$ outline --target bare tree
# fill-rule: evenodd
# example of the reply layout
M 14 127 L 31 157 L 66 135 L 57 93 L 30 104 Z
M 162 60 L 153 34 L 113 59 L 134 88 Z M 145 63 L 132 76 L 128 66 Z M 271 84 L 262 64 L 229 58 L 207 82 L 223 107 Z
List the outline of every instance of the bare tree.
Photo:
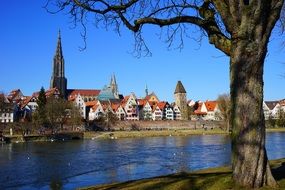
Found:
M 226 127 L 226 129 L 229 133 L 230 129 L 229 121 L 230 115 L 230 98 L 229 94 L 221 94 L 223 95 L 219 95 L 217 99 L 218 107 L 220 112 L 218 113 L 218 117 L 222 119 L 223 120 Z
M 68 122 L 71 126 L 73 131 L 74 130 L 75 130 L 74 126 L 78 127 L 83 124 L 82 119 L 83 119 L 80 113 L 80 108 L 75 105 L 73 104 L 75 103 L 68 103 L 68 111 L 69 113 Z
M 68 102 L 65 100 L 61 98 L 56 98 L 52 96 L 47 99 L 47 103 L 45 106 L 46 115 L 47 121 L 50 127 L 52 128 L 53 132 L 55 132 L 58 130 L 63 128 L 63 124 L 67 121 L 68 115 L 67 111 L 69 107 Z
M 135 49 L 148 52 L 148 49 L 144 42 L 142 34 L 143 26 L 149 24 L 158 26 L 165 30 L 166 37 L 168 44 L 172 44 L 176 38 L 181 39 L 180 47 L 183 48 L 183 37 L 188 36 L 188 26 L 196 26 L 207 36 L 210 43 L 230 57 L 230 88 L 231 100 L 230 123 L 232 130 L 232 158 L 233 178 L 235 182 L 241 185 L 255 188 L 267 185 L 272 186 L 278 186 L 271 173 L 267 155 L 265 148 L 265 122 L 262 108 L 263 98 L 263 76 L 264 62 L 267 51 L 267 45 L 273 28 L 279 20 L 284 0 L 269 0 L 265 1 L 257 0 L 167 0 L 159 0 L 155 1 L 149 0 L 48 0 L 47 7 L 51 12 L 53 8 L 52 5 L 56 6 L 56 11 L 64 10 L 68 12 L 75 24 L 81 23 L 84 29 L 89 19 L 92 19 L 97 26 L 112 27 L 119 32 L 122 25 L 134 32 L 136 43 Z

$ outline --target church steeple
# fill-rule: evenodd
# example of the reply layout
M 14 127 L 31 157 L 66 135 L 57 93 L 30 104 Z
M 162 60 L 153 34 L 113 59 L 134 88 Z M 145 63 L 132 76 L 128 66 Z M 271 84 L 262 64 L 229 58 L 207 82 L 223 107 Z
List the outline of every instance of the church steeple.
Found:
M 66 97 L 67 84 L 67 80 L 65 77 L 64 59 L 62 51 L 61 36 L 60 30 L 59 29 L 58 35 L 56 51 L 53 60 L 53 72 L 51 78 L 50 88 L 58 88 L 58 89 L 63 97 Z
M 61 33 L 59 29 L 58 33 L 58 37 L 56 50 L 55 57 L 59 57 L 59 58 L 63 59 L 62 47 L 61 42 Z
M 111 77 L 110 86 L 112 90 L 112 91 L 117 99 L 119 97 L 118 86 L 116 80 L 115 74 L 114 73 Z
M 145 90 L 146 96 L 148 96 L 148 88 L 146 83 Z

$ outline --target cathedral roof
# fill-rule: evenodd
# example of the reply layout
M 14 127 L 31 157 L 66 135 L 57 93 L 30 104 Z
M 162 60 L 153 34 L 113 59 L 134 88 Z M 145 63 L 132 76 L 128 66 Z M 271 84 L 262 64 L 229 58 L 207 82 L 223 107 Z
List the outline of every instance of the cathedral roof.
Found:
M 113 92 L 112 91 L 111 87 L 109 86 L 105 86 L 100 92 L 97 98 L 99 100 L 105 100 L 116 99 Z
M 176 86 L 174 94 L 179 93 L 186 93 L 186 91 L 181 81 L 178 81 Z
M 98 96 L 100 92 L 100 90 L 94 89 L 68 89 L 67 91 L 68 95 L 70 98 L 78 95 L 79 93 L 82 96 Z

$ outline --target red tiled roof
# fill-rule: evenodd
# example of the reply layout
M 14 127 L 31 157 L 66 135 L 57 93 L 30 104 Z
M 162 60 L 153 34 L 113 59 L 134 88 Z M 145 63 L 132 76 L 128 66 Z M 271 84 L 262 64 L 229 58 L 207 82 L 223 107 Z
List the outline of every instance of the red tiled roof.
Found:
M 125 107 L 127 102 L 130 97 L 130 95 L 126 96 L 125 96 L 121 103 L 122 107 Z
M 56 88 L 52 88 L 47 90 L 46 91 L 45 93 L 47 97 L 49 97 L 55 95 L 59 95 L 60 93 L 58 89 Z
M 217 101 L 206 101 L 205 104 L 207 111 L 214 111 L 215 108 L 217 104 Z
M 34 96 L 27 96 L 29 97 L 25 97 L 27 98 L 21 102 L 21 108 L 23 108 L 30 102 L 33 97 Z
M 193 112 L 197 115 L 205 115 L 208 113 L 204 112 L 201 112 L 201 110 L 203 103 L 198 103 L 198 108 Z
M 205 112 L 197 111 L 197 110 L 193 112 L 197 115 L 207 115 L 207 113 Z
M 110 106 L 107 104 L 103 104 L 105 103 L 101 104 L 104 111 L 106 111 L 106 109 Z
M 120 103 L 111 103 L 111 106 L 112 110 L 116 112 L 120 106 Z
M 8 95 L 7 98 L 11 100 L 14 100 L 15 97 L 16 99 L 17 95 L 22 91 L 19 89 L 14 89 L 16 90 L 12 90 Z
M 46 98 L 47 97 L 49 97 L 53 95 L 59 95 L 60 93 L 58 89 L 56 88 L 52 88 L 45 91 Z M 32 97 L 34 97 L 38 98 L 39 94 L 39 91 L 35 92 L 32 94 Z
M 96 104 L 96 106 L 95 104 L 92 108 L 93 112 L 97 111 L 95 110 L 100 106 Z
M 156 105 L 158 106 L 160 110 L 164 110 L 164 109 L 167 104 L 167 102 L 160 102 Z
M 68 101 L 72 101 L 71 102 L 75 101 L 76 97 L 77 96 L 72 96 L 74 97 L 68 97 Z
M 98 101 L 96 100 L 92 101 L 85 102 L 86 107 L 94 107 L 92 106 L 97 105 Z
M 145 106 L 145 105 L 148 101 L 145 99 L 138 99 L 137 102 L 138 102 L 138 106 Z
M 146 99 L 144 100 L 150 101 L 152 100 L 150 100 L 153 95 L 159 102 L 159 100 L 155 93 L 153 92 L 144 98 Z
M 77 96 L 79 94 L 82 96 L 98 96 L 100 92 L 100 90 L 94 89 L 68 89 L 68 96 Z

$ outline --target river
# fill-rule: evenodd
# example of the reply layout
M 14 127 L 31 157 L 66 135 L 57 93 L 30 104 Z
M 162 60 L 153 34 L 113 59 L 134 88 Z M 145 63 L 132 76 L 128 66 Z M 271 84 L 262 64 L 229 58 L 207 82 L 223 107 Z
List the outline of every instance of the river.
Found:
M 231 146 L 229 137 L 224 135 L 192 135 L 194 136 L 177 137 L 129 138 L 111 140 L 107 139 L 85 140 L 57 142 L 40 142 L 20 143 L 4 144 L 0 145 L 0 189 L 25 189 L 29 190 L 38 189 L 50 189 L 56 186 L 65 189 L 73 189 L 80 187 L 98 184 L 117 182 L 150 177 L 169 174 L 181 171 L 192 171 L 212 167 L 230 165 Z M 269 159 L 276 159 L 285 157 L 285 133 L 273 132 L 275 133 L 267 133 L 266 145 L 269 157 Z

